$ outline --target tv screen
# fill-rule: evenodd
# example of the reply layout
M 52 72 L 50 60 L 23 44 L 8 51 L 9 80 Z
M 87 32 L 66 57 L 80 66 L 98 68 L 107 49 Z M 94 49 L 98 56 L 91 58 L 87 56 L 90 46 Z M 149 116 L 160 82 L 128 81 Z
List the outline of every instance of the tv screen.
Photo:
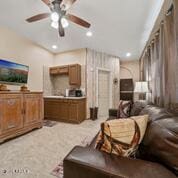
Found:
M 0 83 L 11 84 L 15 84 L 19 85 L 23 84 L 27 84 L 28 76 L 29 67 L 25 65 L 19 64 L 4 60 L 0 59 Z

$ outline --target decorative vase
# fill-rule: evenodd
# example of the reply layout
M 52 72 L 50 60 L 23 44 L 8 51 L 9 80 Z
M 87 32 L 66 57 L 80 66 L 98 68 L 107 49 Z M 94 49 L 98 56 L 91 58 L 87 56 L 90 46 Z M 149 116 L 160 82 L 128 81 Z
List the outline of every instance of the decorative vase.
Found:
M 7 87 L 7 85 L 1 84 L 0 87 L 0 91 L 9 91 Z
M 27 86 L 26 85 L 22 85 L 20 91 L 25 92 L 29 91 Z

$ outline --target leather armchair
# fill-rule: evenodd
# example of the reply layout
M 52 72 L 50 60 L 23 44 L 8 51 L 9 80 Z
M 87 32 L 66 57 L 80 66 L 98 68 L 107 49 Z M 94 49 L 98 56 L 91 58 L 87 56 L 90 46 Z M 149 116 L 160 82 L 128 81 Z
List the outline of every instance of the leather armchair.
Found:
M 176 176 L 161 165 L 159 164 L 146 161 L 137 159 L 133 159 L 124 157 L 118 157 L 114 155 L 110 155 L 88 147 L 82 147 L 76 146 L 71 152 L 64 160 L 64 178 L 176 178 Z

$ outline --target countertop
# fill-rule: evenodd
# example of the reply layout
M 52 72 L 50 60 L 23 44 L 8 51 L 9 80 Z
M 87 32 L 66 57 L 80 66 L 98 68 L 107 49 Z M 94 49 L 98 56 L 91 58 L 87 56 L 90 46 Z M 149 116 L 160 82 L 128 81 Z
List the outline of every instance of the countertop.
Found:
M 86 96 L 78 97 L 71 97 L 57 96 L 44 96 L 44 99 L 71 99 L 75 100 L 84 99 L 86 98 Z

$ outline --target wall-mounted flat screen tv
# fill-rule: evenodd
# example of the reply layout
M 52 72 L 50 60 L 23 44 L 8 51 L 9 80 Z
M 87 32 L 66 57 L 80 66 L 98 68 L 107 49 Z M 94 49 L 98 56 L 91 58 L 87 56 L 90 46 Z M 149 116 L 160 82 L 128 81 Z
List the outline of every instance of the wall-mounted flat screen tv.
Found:
M 15 85 L 18 85 L 27 84 L 28 78 L 28 74 L 29 68 L 28 66 L 16 63 L 15 63 L 8 61 L 0 59 L 0 83 Z

